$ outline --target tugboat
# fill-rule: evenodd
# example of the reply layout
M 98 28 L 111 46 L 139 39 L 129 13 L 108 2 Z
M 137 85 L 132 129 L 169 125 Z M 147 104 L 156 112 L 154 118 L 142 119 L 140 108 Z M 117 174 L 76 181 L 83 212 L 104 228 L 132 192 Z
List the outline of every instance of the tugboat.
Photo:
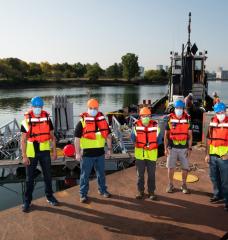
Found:
M 171 72 L 169 81 L 168 86 L 168 92 L 163 98 L 159 99 L 152 104 L 152 112 L 158 114 L 168 114 L 173 111 L 173 103 L 176 99 L 180 99 L 184 100 L 185 97 L 191 94 L 193 98 L 193 104 L 192 108 L 187 112 L 191 115 L 193 131 L 193 137 L 194 141 L 200 141 L 202 137 L 202 129 L 203 113 L 206 111 L 211 111 L 213 106 L 213 100 L 208 94 L 208 88 L 207 75 L 205 71 L 205 64 L 207 57 L 207 51 L 205 50 L 202 52 L 198 52 L 198 48 L 196 44 L 191 44 L 191 12 L 189 13 L 188 32 L 188 39 L 186 44 L 182 44 L 182 49 L 180 54 L 176 52 L 170 52 L 171 57 Z

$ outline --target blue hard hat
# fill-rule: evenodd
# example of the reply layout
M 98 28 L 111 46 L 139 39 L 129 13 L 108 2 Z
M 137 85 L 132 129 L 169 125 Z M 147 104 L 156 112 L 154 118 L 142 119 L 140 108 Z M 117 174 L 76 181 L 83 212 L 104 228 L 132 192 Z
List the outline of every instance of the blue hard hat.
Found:
M 180 100 L 176 100 L 174 103 L 174 107 L 177 108 L 184 108 L 185 106 L 185 104 L 182 100 L 178 99 Z
M 33 107 L 43 107 L 44 103 L 42 98 L 38 96 L 35 97 L 31 99 L 31 103 Z
M 213 110 L 217 113 L 220 112 L 224 112 L 226 109 L 226 105 L 222 102 L 218 102 L 220 103 L 215 104 L 213 108 L 215 109 Z

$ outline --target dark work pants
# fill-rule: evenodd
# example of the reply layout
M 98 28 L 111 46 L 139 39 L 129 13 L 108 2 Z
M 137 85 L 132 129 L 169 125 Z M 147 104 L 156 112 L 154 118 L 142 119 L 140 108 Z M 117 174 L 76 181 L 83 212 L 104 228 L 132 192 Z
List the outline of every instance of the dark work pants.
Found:
M 156 187 L 155 186 L 155 175 L 156 165 L 156 161 L 146 160 L 137 160 L 136 158 L 136 167 L 138 179 L 137 178 L 137 183 L 138 191 L 140 192 L 144 192 L 144 179 L 145 169 L 147 169 L 148 178 L 147 185 L 148 189 L 148 193 L 152 193 L 154 192 Z
M 45 191 L 46 197 L 52 196 L 53 193 L 52 188 L 51 169 L 51 162 L 50 151 L 41 151 L 37 153 L 36 152 L 35 158 L 29 158 L 30 160 L 30 165 L 26 167 L 26 184 L 25 197 L 25 201 L 28 201 L 30 204 L 32 200 L 32 195 L 34 188 L 34 179 L 35 171 L 39 160 L 39 162 L 43 173 L 45 185 Z

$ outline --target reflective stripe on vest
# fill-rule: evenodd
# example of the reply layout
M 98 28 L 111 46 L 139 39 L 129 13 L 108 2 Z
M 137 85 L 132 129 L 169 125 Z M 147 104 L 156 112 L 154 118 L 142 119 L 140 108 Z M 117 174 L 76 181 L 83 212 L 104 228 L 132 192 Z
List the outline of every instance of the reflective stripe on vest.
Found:
M 135 158 L 138 160 L 147 160 L 156 161 L 158 156 L 158 149 L 147 150 L 145 149 L 135 147 Z
M 185 113 L 184 112 L 181 119 L 177 119 L 176 115 L 174 113 L 170 113 L 170 118 L 168 122 L 170 130 L 170 136 L 169 134 L 170 139 L 174 142 L 172 143 L 176 145 L 180 144 L 184 145 L 187 143 L 189 127 L 189 116 Z
M 29 157 L 34 158 L 35 156 L 35 151 L 33 142 L 27 141 L 26 148 L 26 153 L 27 157 Z M 50 152 L 50 141 L 47 141 L 39 143 L 39 150 L 41 151 L 45 151 L 49 150 Z
M 215 115 L 211 120 L 210 125 L 209 123 L 208 139 L 208 143 L 209 145 L 213 145 L 214 147 L 227 146 L 228 146 L 228 116 L 226 116 L 225 120 L 221 124 Z M 212 152 L 217 151 L 212 148 Z M 211 154 L 215 154 L 217 153 L 213 153 Z M 217 155 L 219 155 L 218 153 Z M 219 151 L 220 153 L 220 150 Z
M 27 137 L 28 141 L 33 142 L 35 141 L 40 142 L 44 142 L 48 140 L 50 140 L 50 133 L 49 116 L 47 112 L 43 110 L 41 112 L 41 116 L 39 117 L 35 117 L 35 114 L 34 116 L 33 111 L 29 111 L 29 112 L 25 114 L 25 118 L 22 122 L 22 124 L 24 127 L 27 133 Z
M 83 137 L 86 138 L 95 140 L 96 138 L 96 136 L 97 128 L 104 138 L 107 138 L 109 134 L 109 127 L 107 122 L 105 118 L 101 112 L 98 112 L 97 116 L 96 117 L 92 117 L 87 114 L 86 112 L 81 114 L 82 119 L 81 120 L 83 128 Z
M 83 149 L 99 148 L 103 148 L 105 145 L 105 138 L 101 135 L 101 131 L 100 133 L 99 131 L 94 133 L 95 139 L 92 139 L 85 137 L 82 136 L 80 139 L 80 148 Z M 83 129 L 84 129 L 86 125 L 85 118 L 83 119 L 81 119 L 81 121 Z M 93 122 L 94 120 L 94 118 L 92 117 Z M 88 118 L 92 119 L 90 117 L 86 117 Z
M 158 129 L 158 125 L 156 121 L 150 120 L 150 121 L 147 127 L 143 125 L 141 120 L 137 120 L 135 124 L 135 130 L 136 140 L 135 147 L 138 148 L 142 148 L 150 150 L 155 149 L 158 147 L 157 141 Z

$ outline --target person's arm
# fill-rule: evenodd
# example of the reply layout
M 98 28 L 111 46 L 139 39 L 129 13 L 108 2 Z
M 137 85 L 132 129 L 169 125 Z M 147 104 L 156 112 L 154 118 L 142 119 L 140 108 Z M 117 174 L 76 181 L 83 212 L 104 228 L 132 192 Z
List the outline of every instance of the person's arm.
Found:
M 21 148 L 23 161 L 24 165 L 30 165 L 30 161 L 28 157 L 27 156 L 26 152 L 27 138 L 27 134 L 22 132 L 21 135 Z
M 188 130 L 188 157 L 190 157 L 192 149 L 192 130 Z
M 208 163 L 209 163 L 210 159 L 209 150 L 209 146 L 207 138 L 208 139 L 210 135 L 210 127 L 208 130 L 206 142 L 206 146 L 205 153 L 206 151 L 205 162 Z
M 81 150 L 80 145 L 80 139 L 82 136 L 83 129 L 82 124 L 82 123 L 83 122 L 79 121 L 75 128 L 74 136 L 75 136 L 74 142 L 76 154 L 75 155 L 75 159 L 79 161 L 82 160 Z
M 157 136 L 157 143 L 159 146 L 162 142 L 162 137 L 160 128 L 158 125 Z
M 169 154 L 168 144 L 169 130 L 165 130 L 164 137 L 164 152 L 165 156 L 168 156 Z
M 75 138 L 74 142 L 76 154 L 75 157 L 75 159 L 79 161 L 82 160 L 81 150 L 80 145 L 80 138 L 76 137 Z
M 54 132 L 52 129 L 50 132 L 50 138 L 52 142 L 52 146 L 53 156 L 53 160 L 56 160 L 57 158 L 56 143 L 56 138 L 54 134 Z
M 111 157 L 112 147 L 112 137 L 111 133 L 110 133 L 107 138 L 106 141 L 107 141 L 107 145 L 108 149 L 105 156 L 106 158 L 110 158 Z
M 130 137 L 132 142 L 135 143 L 136 141 L 135 128 L 133 128 L 131 132 Z

